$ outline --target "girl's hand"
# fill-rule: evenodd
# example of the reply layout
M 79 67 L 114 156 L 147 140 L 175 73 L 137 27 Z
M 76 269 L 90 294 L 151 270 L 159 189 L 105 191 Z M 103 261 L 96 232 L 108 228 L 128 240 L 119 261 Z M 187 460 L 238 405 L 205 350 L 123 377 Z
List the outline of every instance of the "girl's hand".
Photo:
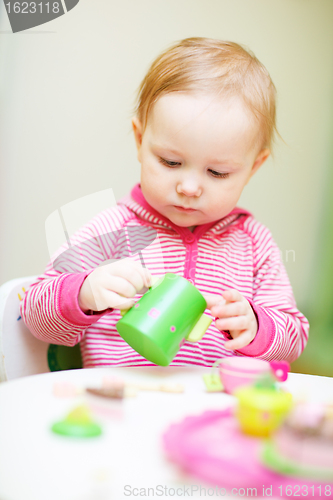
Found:
M 225 349 L 234 350 L 240 349 L 248 345 L 255 338 L 258 328 L 257 320 L 253 310 L 249 302 L 236 290 L 229 289 L 224 291 L 221 296 L 210 294 L 204 295 L 207 302 L 207 306 L 210 310 L 212 315 L 216 317 L 215 325 L 220 330 L 229 330 L 232 340 L 225 341 Z
M 151 281 L 151 273 L 139 263 L 128 258 L 98 267 L 89 274 L 83 283 L 79 292 L 78 301 L 80 307 L 85 313 L 89 310 L 96 311 L 101 311 L 110 308 L 128 309 L 134 305 L 134 300 L 129 300 L 146 287 L 149 288 Z

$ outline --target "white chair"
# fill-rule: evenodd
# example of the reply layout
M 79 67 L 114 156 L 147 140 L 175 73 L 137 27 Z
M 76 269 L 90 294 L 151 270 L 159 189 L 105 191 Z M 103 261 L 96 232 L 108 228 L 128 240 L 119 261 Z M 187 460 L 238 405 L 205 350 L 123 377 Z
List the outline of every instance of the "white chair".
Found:
M 62 346 L 46 343 L 35 338 L 26 326 L 20 316 L 19 305 L 26 290 L 35 279 L 35 276 L 13 279 L 0 287 L 0 382 L 14 379 L 26 376 L 53 371 L 72 369 L 77 369 L 82 367 L 82 362 L 79 344 L 73 347 Z
M 36 278 L 34 275 L 30 277 L 20 278 L 9 281 L 0 287 L 0 381 L 4 381 L 26 376 L 50 371 L 47 358 L 48 344 L 35 338 L 28 329 L 20 317 L 19 308 L 19 304 L 24 294 L 24 292 Z

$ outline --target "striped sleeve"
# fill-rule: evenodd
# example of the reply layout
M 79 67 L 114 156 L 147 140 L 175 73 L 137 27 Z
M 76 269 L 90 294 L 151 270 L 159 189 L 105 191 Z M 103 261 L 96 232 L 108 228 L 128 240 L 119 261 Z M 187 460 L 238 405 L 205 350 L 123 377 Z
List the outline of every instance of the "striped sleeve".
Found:
M 284 359 L 291 362 L 299 357 L 306 345 L 308 338 L 309 324 L 306 318 L 297 308 L 292 289 L 285 268 L 281 259 L 280 252 L 268 229 L 253 218 L 249 218 L 244 228 L 252 238 L 254 255 L 253 300 L 249 301 L 256 315 L 258 322 L 258 331 L 254 340 L 247 346 L 237 351 L 243 355 L 256 357 L 268 360 Z
M 86 328 L 95 322 L 106 313 L 90 315 L 86 314 L 79 308 L 77 296 L 81 286 L 88 273 L 74 274 L 68 274 L 64 273 L 55 277 L 50 273 L 46 273 L 39 277 L 36 282 L 32 284 L 21 303 L 21 315 L 25 323 L 33 335 L 43 341 L 54 344 L 72 346 L 80 342 L 84 334 Z
M 72 346 L 81 341 L 86 329 L 111 310 L 107 310 L 100 313 L 86 314 L 81 310 L 78 304 L 78 295 L 83 282 L 90 272 L 111 257 L 119 258 L 119 249 L 112 251 L 121 238 L 118 233 L 124 224 L 129 211 L 116 207 L 100 214 L 71 237 L 70 244 L 64 244 L 56 253 L 48 264 L 44 273 L 36 279 L 26 292 L 20 304 L 20 312 L 23 320 L 33 335 L 41 340 L 51 343 Z

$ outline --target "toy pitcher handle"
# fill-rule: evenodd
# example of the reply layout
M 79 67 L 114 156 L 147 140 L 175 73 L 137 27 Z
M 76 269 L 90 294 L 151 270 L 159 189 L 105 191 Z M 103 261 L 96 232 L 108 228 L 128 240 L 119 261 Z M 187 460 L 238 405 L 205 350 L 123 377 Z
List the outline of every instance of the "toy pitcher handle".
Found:
M 290 371 L 290 366 L 288 362 L 283 360 L 284 361 L 272 360 L 274 361 L 270 361 L 270 366 L 274 376 L 279 382 L 283 382 L 287 380 L 288 376 L 288 372 Z
M 196 324 L 195 325 L 188 335 L 186 339 L 187 341 L 192 342 L 196 342 L 200 341 L 203 337 L 208 328 L 212 321 L 212 318 L 203 313 Z

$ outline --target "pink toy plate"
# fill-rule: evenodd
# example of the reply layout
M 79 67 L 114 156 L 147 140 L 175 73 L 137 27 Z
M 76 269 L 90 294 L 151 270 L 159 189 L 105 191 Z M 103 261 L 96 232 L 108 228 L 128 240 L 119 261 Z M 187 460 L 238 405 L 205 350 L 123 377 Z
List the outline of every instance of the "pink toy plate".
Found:
M 263 443 L 262 439 L 244 435 L 238 430 L 238 425 L 230 408 L 222 411 L 207 411 L 200 415 L 187 417 L 180 423 L 171 425 L 163 436 L 164 446 L 168 456 L 180 465 L 187 472 L 213 485 L 225 488 L 229 490 L 233 488 L 257 488 L 258 496 L 262 494 L 263 485 L 272 485 L 272 494 L 284 498 L 289 498 L 297 495 L 297 485 L 319 485 L 320 483 L 313 481 L 288 477 L 269 470 L 260 461 L 260 456 L 262 452 Z M 290 495 L 291 489 L 286 489 L 288 485 L 295 490 L 295 495 Z

